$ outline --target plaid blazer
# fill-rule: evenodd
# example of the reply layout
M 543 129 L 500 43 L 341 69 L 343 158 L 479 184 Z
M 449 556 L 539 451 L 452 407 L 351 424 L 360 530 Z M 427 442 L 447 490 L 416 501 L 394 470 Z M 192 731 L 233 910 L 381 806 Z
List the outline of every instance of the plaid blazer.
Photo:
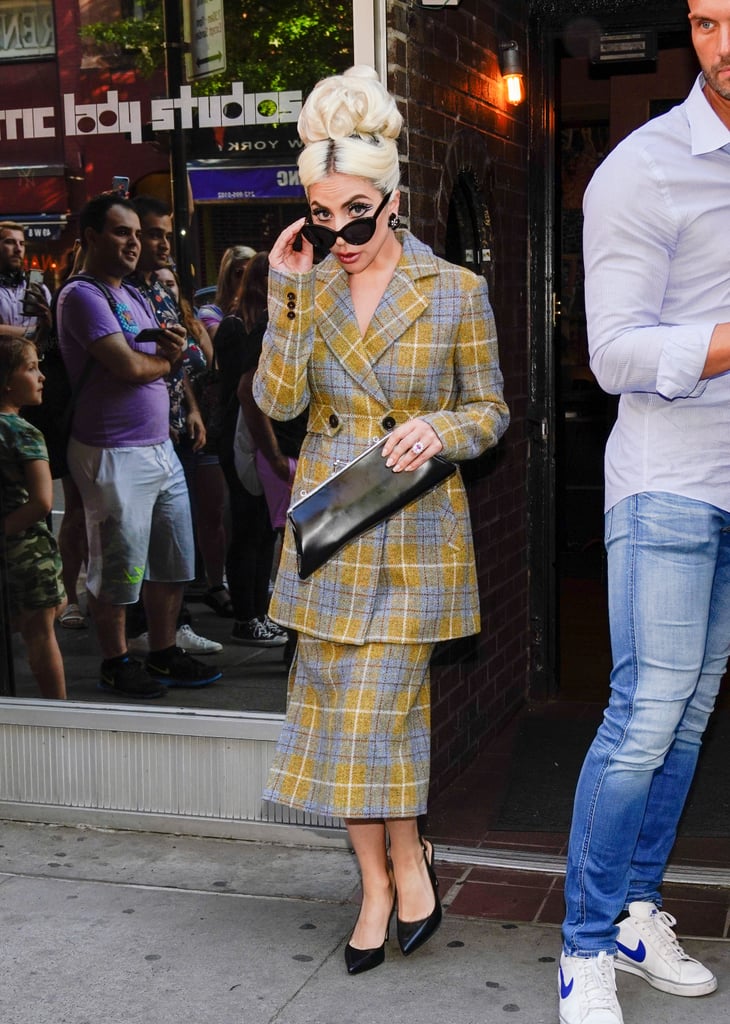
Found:
M 456 460 L 473 458 L 498 442 L 510 417 L 503 397 L 494 320 L 483 278 L 434 256 L 433 251 L 406 231 L 398 231 L 404 252 L 363 339 L 356 322 L 346 274 L 331 255 L 305 275 L 269 272 L 269 322 L 254 383 L 254 397 L 262 410 L 275 419 L 288 420 L 309 406 L 308 430 L 298 463 L 291 500 L 302 497 L 396 425 L 418 416 L 429 422 L 442 441 L 444 457 Z M 269 614 L 288 628 L 326 640 L 359 644 L 369 641 L 417 643 L 442 640 L 477 632 L 480 628 L 476 573 L 467 498 L 459 472 L 435 489 L 350 544 L 304 582 L 298 578 L 293 538 L 288 527 Z

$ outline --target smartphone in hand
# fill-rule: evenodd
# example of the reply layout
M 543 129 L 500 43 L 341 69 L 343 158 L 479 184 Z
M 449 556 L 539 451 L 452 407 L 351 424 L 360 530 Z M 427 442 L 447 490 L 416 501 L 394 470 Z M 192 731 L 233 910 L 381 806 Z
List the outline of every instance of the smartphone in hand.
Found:
M 164 330 L 161 326 L 154 328 L 143 328 L 135 337 L 135 341 L 146 343 L 152 342 L 157 344 L 166 339 L 166 335 Z
M 22 298 L 22 312 L 24 316 L 39 316 L 44 314 L 47 310 L 48 306 L 46 296 L 43 290 L 42 284 L 43 274 L 39 271 L 31 271 L 29 275 L 29 282 Z M 33 276 L 40 275 L 40 281 Z

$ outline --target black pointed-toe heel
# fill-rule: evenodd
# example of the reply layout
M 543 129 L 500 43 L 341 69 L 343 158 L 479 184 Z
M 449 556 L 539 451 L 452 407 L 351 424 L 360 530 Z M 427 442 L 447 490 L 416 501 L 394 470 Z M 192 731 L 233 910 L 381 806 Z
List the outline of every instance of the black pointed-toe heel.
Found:
M 348 942 L 344 951 L 344 956 L 347 970 L 350 975 L 360 974 L 380 966 L 385 960 L 385 944 L 389 939 L 390 920 L 396 905 L 394 897 L 382 946 L 366 949 L 359 949 L 353 946 Z
M 428 917 L 414 922 L 406 922 L 397 917 L 397 934 L 399 945 L 403 955 L 408 956 L 430 939 L 441 923 L 442 917 L 442 909 L 438 893 L 438 881 L 433 866 L 433 845 L 429 843 L 431 854 L 431 861 L 428 856 L 428 849 L 423 839 L 421 839 L 424 857 L 435 900 L 434 909 Z
M 354 947 L 348 943 L 345 948 L 344 956 L 347 970 L 350 975 L 354 975 L 362 973 L 378 967 L 384 962 L 385 956 L 385 945 L 386 938 L 381 946 L 369 949 L 361 950 Z

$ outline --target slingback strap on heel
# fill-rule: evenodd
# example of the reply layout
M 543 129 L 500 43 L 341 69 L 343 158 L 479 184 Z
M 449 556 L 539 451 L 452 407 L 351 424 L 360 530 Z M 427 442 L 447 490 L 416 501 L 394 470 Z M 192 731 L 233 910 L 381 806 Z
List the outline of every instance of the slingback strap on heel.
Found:
M 428 917 L 414 922 L 406 922 L 397 917 L 397 934 L 399 945 L 403 955 L 408 956 L 430 939 L 441 923 L 442 917 L 442 909 L 438 893 L 438 881 L 433 866 L 433 845 L 429 842 L 427 846 L 425 841 L 419 836 L 423 850 L 424 858 L 433 892 L 435 902 L 434 909 Z M 429 848 L 431 856 L 429 860 Z
M 380 966 L 385 960 L 385 944 L 389 939 L 390 919 L 395 909 L 396 901 L 395 895 L 393 901 L 387 924 L 383 943 L 378 947 L 367 949 L 359 949 L 353 946 L 348 942 L 344 951 L 344 956 L 347 970 L 350 975 L 360 974 Z

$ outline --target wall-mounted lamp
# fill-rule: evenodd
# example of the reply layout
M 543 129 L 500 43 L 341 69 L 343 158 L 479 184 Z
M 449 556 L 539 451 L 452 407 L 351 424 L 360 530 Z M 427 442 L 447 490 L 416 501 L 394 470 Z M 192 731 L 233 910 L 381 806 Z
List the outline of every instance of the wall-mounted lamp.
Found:
M 500 43 L 501 59 L 501 69 L 507 91 L 507 102 L 513 105 L 518 105 L 525 100 L 525 87 L 521 53 L 517 41 L 511 40 Z

